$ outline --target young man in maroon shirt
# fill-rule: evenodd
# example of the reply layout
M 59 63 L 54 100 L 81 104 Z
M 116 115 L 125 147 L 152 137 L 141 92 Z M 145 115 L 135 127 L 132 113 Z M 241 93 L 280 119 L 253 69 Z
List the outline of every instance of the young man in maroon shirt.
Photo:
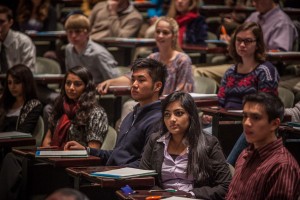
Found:
M 276 137 L 276 133 L 284 114 L 284 108 L 283 104 L 279 98 L 270 94 L 260 92 L 260 93 L 248 95 L 244 98 L 243 109 L 243 122 L 244 132 L 247 142 L 251 144 L 240 155 L 235 166 L 235 173 L 229 188 L 229 191 L 226 197 L 227 200 L 241 199 L 245 200 L 286 199 L 297 199 L 300 194 L 300 169 L 298 163 L 283 145 L 282 139 Z

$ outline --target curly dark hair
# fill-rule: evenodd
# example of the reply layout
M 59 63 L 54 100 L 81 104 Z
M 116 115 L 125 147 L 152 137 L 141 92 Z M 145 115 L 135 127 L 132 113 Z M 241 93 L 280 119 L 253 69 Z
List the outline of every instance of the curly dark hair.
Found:
M 66 80 L 69 74 L 73 74 L 77 76 L 83 81 L 85 85 L 85 89 L 83 93 L 81 95 L 78 100 L 79 108 L 76 114 L 76 125 L 81 126 L 87 125 L 86 124 L 90 112 L 94 107 L 98 106 L 98 104 L 96 100 L 96 93 L 95 86 L 93 82 L 93 78 L 90 72 L 84 67 L 80 66 L 77 66 L 70 69 L 69 69 L 65 76 L 61 89 L 60 95 L 56 100 L 54 104 L 52 115 L 53 115 L 53 121 L 50 123 L 53 123 L 59 119 L 62 116 L 63 112 L 63 104 L 64 100 L 69 103 L 73 103 L 74 101 L 68 98 L 66 94 L 65 87 Z
M 188 140 L 189 147 L 187 170 L 187 177 L 190 173 L 196 180 L 201 182 L 211 175 L 212 171 L 207 153 L 206 140 L 203 132 L 202 131 L 202 127 L 199 118 L 196 105 L 193 99 L 190 94 L 180 91 L 176 91 L 167 96 L 162 102 L 162 116 L 164 116 L 164 113 L 168 105 L 176 101 L 179 101 L 181 105 L 188 114 L 190 121 L 189 127 L 184 137 Z M 162 134 L 168 133 L 168 130 L 164 123 L 162 123 Z
M 233 34 L 233 35 L 230 42 L 229 49 L 229 53 L 236 63 L 242 63 L 242 59 L 238 54 L 237 52 L 235 42 L 236 44 L 236 35 L 241 32 L 244 31 L 251 30 L 256 40 L 256 44 L 255 59 L 258 63 L 261 63 L 265 61 L 266 59 L 266 55 L 265 53 L 266 49 L 264 41 L 262 29 L 261 29 L 260 25 L 254 22 L 246 22 L 238 27 Z

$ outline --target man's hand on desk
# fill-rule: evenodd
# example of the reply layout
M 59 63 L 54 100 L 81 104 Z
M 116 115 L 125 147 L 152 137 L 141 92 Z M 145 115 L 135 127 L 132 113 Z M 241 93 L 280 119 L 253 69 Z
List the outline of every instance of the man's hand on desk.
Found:
M 77 142 L 75 141 L 70 141 L 66 143 L 64 147 L 64 150 L 85 150 L 86 148 Z
M 96 90 L 97 90 L 99 94 L 103 95 L 107 94 L 110 84 L 111 86 L 112 79 L 108 79 L 110 80 L 103 81 L 103 82 L 98 84 L 96 88 Z

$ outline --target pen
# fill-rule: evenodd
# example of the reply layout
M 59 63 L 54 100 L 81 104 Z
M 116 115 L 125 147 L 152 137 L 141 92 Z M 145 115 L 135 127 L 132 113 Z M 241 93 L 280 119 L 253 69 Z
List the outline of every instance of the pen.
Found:
M 221 25 L 221 32 L 223 35 L 227 35 L 227 32 L 224 26 L 225 25 Z

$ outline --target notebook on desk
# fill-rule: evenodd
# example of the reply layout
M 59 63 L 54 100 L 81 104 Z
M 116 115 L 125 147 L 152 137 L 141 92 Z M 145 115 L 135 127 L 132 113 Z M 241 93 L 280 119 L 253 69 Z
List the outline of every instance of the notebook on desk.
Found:
M 124 167 L 124 168 L 117 169 L 105 171 L 99 172 L 95 172 L 91 173 L 91 176 L 95 176 L 99 177 L 117 179 L 122 179 L 138 177 L 148 176 L 152 176 L 158 174 L 154 171 L 156 170 L 147 170 L 132 168 L 128 167 Z
M 38 157 L 55 157 L 66 158 L 70 157 L 71 158 L 75 158 L 88 157 L 87 151 L 85 150 L 70 150 L 66 151 L 60 150 L 37 150 L 35 156 Z
M 6 139 L 21 138 L 30 138 L 33 136 L 29 133 L 25 133 L 16 131 L 11 131 L 13 132 L 1 132 L 0 135 L 0 139 Z

